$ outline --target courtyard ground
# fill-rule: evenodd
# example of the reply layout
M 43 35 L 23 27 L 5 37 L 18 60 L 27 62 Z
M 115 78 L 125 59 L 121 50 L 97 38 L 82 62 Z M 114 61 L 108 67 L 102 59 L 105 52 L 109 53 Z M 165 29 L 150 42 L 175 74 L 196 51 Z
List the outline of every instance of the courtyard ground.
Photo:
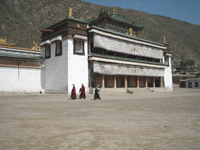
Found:
M 186 149 L 191 150 L 195 149 L 200 149 L 200 89 L 187 89 L 175 88 L 174 92 L 127 94 L 101 94 L 102 100 L 93 100 L 93 95 L 87 95 L 86 99 L 71 100 L 69 95 L 0 95 L 0 149 L 3 150 L 54 150 L 103 150 L 114 150 L 157 149 L 162 150 L 167 149 L 182 150 Z

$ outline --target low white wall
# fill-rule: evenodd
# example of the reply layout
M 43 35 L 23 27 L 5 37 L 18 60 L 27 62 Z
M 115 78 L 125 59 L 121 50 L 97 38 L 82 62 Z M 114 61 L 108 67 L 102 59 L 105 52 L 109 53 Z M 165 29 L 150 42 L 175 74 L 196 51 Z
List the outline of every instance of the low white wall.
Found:
M 26 68 L 8 67 L 0 67 L 0 92 L 4 92 L 19 93 L 38 93 L 41 91 L 43 91 L 41 85 L 41 69 Z

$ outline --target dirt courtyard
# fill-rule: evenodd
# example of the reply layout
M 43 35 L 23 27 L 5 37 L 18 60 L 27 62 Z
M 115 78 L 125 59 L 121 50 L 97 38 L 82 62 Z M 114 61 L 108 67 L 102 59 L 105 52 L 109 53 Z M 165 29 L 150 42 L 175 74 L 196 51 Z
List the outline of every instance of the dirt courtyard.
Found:
M 165 149 L 184 150 L 200 149 L 200 89 L 181 89 L 177 88 L 172 92 L 137 94 L 101 94 L 102 100 L 93 100 L 93 95 L 87 95 L 86 99 L 71 100 L 69 95 L 0 95 L 0 150 L 39 150 L 65 150 L 114 150 L 157 149 L 161 150 Z

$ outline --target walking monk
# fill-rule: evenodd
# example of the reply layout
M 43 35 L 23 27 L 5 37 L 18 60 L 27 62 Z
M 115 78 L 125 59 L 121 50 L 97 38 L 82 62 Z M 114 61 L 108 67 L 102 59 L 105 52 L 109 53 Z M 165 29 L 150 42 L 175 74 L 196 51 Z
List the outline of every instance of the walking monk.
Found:
M 73 84 L 73 87 L 71 93 L 71 98 L 75 100 L 76 100 L 76 93 L 75 84 Z
M 79 96 L 81 100 L 82 98 L 85 99 L 86 97 L 85 91 L 85 87 L 82 83 L 82 86 L 79 91 L 80 92 L 80 96 Z
M 101 89 L 100 90 L 99 85 L 97 85 L 97 87 L 95 89 L 94 100 L 98 98 L 100 101 L 101 99 L 99 93 L 99 92 Z

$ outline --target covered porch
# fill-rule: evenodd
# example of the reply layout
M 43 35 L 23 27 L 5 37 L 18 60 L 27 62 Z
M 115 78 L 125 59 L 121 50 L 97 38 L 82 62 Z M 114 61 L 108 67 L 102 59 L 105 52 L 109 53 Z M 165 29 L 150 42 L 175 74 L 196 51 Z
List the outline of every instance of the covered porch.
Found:
M 102 88 L 143 88 L 154 87 L 152 88 L 159 87 L 163 87 L 163 77 L 159 77 L 141 76 L 137 76 L 119 75 L 105 75 L 97 73 L 94 73 L 92 77 L 91 84 L 91 88 L 97 87 L 95 86 L 98 85 Z

